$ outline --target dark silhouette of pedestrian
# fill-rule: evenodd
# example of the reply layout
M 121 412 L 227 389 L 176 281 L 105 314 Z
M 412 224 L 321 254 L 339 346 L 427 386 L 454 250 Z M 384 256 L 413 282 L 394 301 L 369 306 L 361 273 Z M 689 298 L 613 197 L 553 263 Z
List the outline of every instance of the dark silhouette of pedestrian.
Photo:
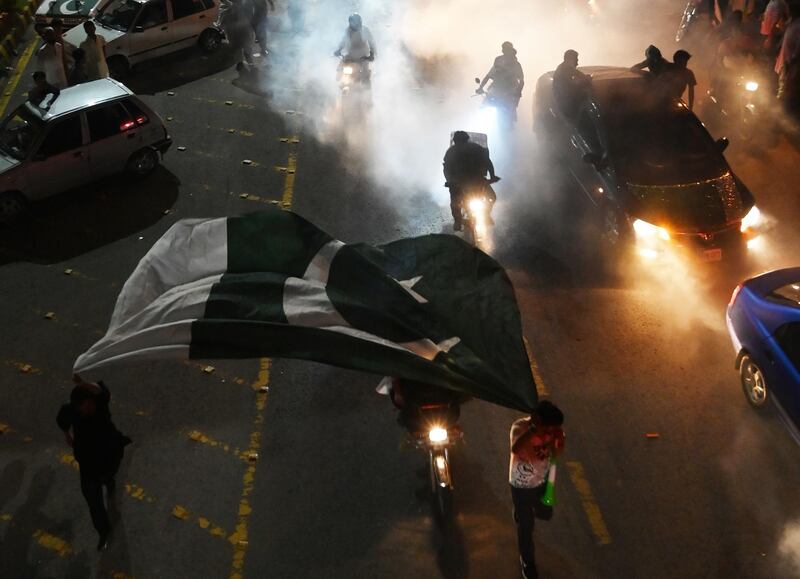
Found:
M 115 492 L 115 477 L 123 457 L 124 447 L 132 441 L 120 432 L 112 422 L 109 409 L 110 392 L 103 382 L 93 383 L 84 382 L 77 373 L 73 378 L 76 384 L 71 393 L 69 403 L 62 406 L 57 417 L 57 423 L 63 432 L 68 445 L 74 449 L 74 456 L 79 465 L 81 486 L 82 493 L 88 504 L 93 525 L 99 534 L 97 550 L 104 550 L 108 545 L 111 528 L 102 490 L 105 485 L 109 497 Z
M 275 9 L 274 0 L 253 0 L 253 15 L 252 26 L 259 48 L 260 54 L 264 57 L 268 55 L 267 42 L 268 12 Z

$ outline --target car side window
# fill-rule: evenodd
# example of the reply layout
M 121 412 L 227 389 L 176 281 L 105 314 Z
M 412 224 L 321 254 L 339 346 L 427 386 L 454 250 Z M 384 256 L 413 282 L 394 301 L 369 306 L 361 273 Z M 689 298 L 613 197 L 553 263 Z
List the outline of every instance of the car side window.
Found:
M 202 0 L 203 3 L 205 7 L 205 9 L 210 9 L 214 7 L 216 5 L 215 4 L 214 0 Z
M 49 157 L 64 153 L 81 147 L 83 143 L 82 128 L 79 114 L 71 117 L 54 123 L 47 132 L 44 140 L 38 151 L 38 155 L 43 155 Z
M 91 141 L 96 142 L 117 135 L 133 126 L 130 116 L 123 106 L 118 103 L 111 104 L 87 111 L 87 117 L 89 126 Z
M 206 8 L 201 0 L 172 0 L 173 14 L 173 19 L 177 19 L 189 16 L 191 15 L 205 10 Z
M 167 11 L 166 0 L 153 0 L 145 5 L 138 17 L 136 25 L 146 29 L 166 24 L 168 20 Z
M 797 371 L 800 372 L 800 322 L 794 322 L 785 324 L 778 329 L 775 334 L 779 345 L 794 366 Z
M 134 120 L 136 125 L 140 126 L 150 122 L 147 115 L 138 104 L 131 99 L 125 99 L 123 104 L 128 113 L 130 118 Z
M 591 151 L 595 153 L 602 153 L 602 147 L 595 123 L 586 109 L 582 109 L 578 117 L 577 126 L 578 131 L 583 137 L 589 146 Z

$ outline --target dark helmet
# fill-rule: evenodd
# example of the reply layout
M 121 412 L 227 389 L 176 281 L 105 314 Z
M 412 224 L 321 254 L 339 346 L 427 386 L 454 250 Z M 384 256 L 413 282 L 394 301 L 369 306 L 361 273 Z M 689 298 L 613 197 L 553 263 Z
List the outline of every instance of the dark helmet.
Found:
M 354 30 L 358 30 L 361 29 L 363 23 L 362 18 L 358 13 L 354 13 L 348 17 L 349 26 Z
M 454 132 L 453 137 L 453 143 L 464 143 L 470 140 L 469 134 L 467 132 L 459 130 Z

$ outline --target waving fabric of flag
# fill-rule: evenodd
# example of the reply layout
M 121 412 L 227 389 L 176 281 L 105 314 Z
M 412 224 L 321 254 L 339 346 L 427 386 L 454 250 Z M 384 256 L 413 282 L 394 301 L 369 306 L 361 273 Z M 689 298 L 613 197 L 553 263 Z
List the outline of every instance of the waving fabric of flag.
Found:
M 76 360 L 75 371 L 87 371 L 127 360 L 162 358 L 217 358 L 283 357 L 310 360 L 382 375 L 403 377 L 448 388 L 503 406 L 528 411 L 537 404 L 536 391 L 521 333 L 521 323 L 513 288 L 502 267 L 489 256 L 452 235 L 429 235 L 376 246 L 343 244 L 294 213 L 273 209 L 240 217 L 182 220 L 173 225 L 142 259 L 120 292 L 106 335 Z

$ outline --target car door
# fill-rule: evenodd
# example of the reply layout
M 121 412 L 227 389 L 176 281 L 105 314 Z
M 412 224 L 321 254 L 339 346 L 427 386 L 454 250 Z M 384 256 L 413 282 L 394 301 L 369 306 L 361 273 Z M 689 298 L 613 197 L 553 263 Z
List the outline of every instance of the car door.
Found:
M 50 122 L 38 147 L 28 163 L 26 170 L 29 188 L 28 195 L 31 200 L 39 199 L 83 185 L 91 180 L 82 118 L 79 112 L 67 117 Z
M 580 109 L 575 123 L 572 127 L 568 146 L 570 147 L 569 162 L 570 170 L 590 200 L 595 204 L 599 204 L 603 197 L 607 188 L 605 176 L 607 169 L 601 168 L 585 161 L 585 155 L 592 155 L 602 158 L 606 156 L 598 125 L 593 112 L 593 105 L 589 104 Z
M 130 60 L 131 64 L 162 55 L 170 51 L 173 37 L 168 15 L 167 0 L 151 0 L 145 4 L 135 20 L 131 33 L 130 48 Z
M 134 116 L 135 113 L 127 109 L 120 100 L 107 103 L 86 111 L 86 115 L 90 142 L 88 147 L 89 151 L 90 166 L 93 177 L 97 179 L 122 172 L 125 168 L 129 158 L 136 151 L 142 147 L 141 127 Z
M 178 47 L 182 48 L 187 47 L 195 43 L 202 32 L 207 28 L 213 24 L 213 11 L 208 9 L 202 0 L 170 0 L 172 7 L 172 29 L 174 41 Z
M 800 322 L 792 322 L 781 325 L 777 330 L 767 341 L 765 350 L 767 362 L 764 369 L 768 385 L 777 396 L 781 405 L 796 425 L 800 427 Z

